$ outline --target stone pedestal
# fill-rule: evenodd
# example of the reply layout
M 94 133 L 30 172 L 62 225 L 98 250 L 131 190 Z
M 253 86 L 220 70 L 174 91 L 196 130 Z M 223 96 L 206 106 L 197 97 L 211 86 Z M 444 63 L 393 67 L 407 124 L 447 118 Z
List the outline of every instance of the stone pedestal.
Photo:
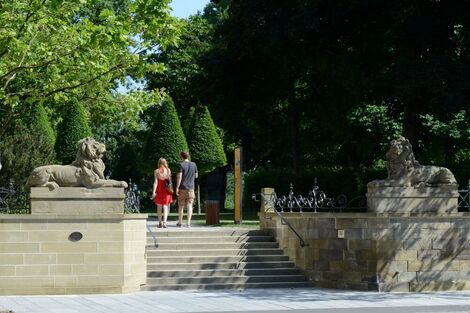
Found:
M 31 204 L 31 214 L 75 215 L 112 214 L 123 214 L 124 210 L 124 199 L 125 197 L 124 188 L 111 187 L 90 189 L 82 187 L 61 187 L 51 190 L 46 187 L 32 187 L 30 196 Z
M 368 211 L 380 214 L 425 214 L 429 213 L 438 214 L 448 214 L 457 213 L 458 205 L 458 190 L 456 184 L 436 187 L 380 187 L 368 186 L 367 199 Z
M 124 214 L 124 189 L 115 187 L 90 189 L 73 187 L 61 187 L 53 190 L 43 187 L 32 187 L 31 192 L 31 214 L 17 215 L 8 214 L 0 215 L 0 295 L 111 293 L 136 292 L 140 290 L 140 286 L 146 282 L 146 220 L 148 216 L 144 214 Z

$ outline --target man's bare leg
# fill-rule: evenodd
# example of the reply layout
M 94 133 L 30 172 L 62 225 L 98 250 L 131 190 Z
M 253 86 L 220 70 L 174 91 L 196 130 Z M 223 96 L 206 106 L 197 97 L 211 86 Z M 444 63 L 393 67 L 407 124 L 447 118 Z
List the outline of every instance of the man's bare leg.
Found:
M 184 204 L 178 204 L 178 222 L 177 226 L 181 226 L 182 224 L 183 216 L 183 212 Z
M 191 224 L 191 220 L 193 212 L 193 203 L 192 201 L 187 204 L 187 225 L 190 226 Z

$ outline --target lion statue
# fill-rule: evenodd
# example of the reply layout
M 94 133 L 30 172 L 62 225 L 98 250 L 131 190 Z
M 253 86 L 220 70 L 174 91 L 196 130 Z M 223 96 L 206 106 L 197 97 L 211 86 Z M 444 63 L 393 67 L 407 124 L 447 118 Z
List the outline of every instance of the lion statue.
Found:
M 405 137 L 401 137 L 392 141 L 389 149 L 386 154 L 388 178 L 386 179 L 369 182 L 368 186 L 407 187 L 435 186 L 448 185 L 457 185 L 457 181 L 451 171 L 447 168 L 435 166 L 423 166 L 415 159 L 410 142 Z
M 109 187 L 120 187 L 127 188 L 127 182 L 105 179 L 104 175 L 105 165 L 101 158 L 106 150 L 105 145 L 87 137 L 78 142 L 78 149 L 76 159 L 69 165 L 48 165 L 35 168 L 30 175 L 26 183 L 27 187 L 32 187 L 45 186 L 54 189 L 60 187 L 84 187 L 88 188 Z

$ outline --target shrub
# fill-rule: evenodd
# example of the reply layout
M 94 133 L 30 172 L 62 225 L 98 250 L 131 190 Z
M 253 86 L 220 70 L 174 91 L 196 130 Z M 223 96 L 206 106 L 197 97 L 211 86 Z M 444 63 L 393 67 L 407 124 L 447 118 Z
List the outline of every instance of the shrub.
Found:
M 35 105 L 25 116 L 15 121 L 11 129 L 5 135 L 0 142 L 1 161 L 3 165 L 0 175 L 0 186 L 5 186 L 11 178 L 16 184 L 20 186 L 24 184 L 32 169 L 39 166 L 55 162 L 54 149 L 54 134 L 46 112 L 42 105 Z
M 215 126 L 208 109 L 205 105 L 195 108 L 195 109 L 188 125 L 188 129 L 186 135 L 191 156 L 191 160 L 197 163 L 198 171 L 202 174 L 210 172 L 216 168 L 225 165 L 227 161 L 223 148 L 222 141 L 218 134 Z
M 174 172 L 180 160 L 180 151 L 188 151 L 188 147 L 173 101 L 168 95 L 164 99 L 160 107 L 155 114 L 152 122 L 152 126 L 148 134 L 144 147 L 144 152 L 142 156 L 144 158 L 141 162 L 143 172 L 148 175 L 152 175 L 158 160 L 161 157 L 165 158 Z
M 62 120 L 58 126 L 57 138 L 55 148 L 57 160 L 63 164 L 70 164 L 75 159 L 77 151 L 77 145 L 78 141 L 86 137 L 92 136 L 92 133 L 85 110 L 81 104 L 77 100 L 73 100 L 65 106 L 63 111 Z
M 260 204 L 251 199 L 253 193 L 259 193 L 261 189 L 267 187 L 274 188 L 278 195 L 288 195 L 290 186 L 292 182 L 295 195 L 301 194 L 306 196 L 313 187 L 315 178 L 320 189 L 324 191 L 328 197 L 336 197 L 342 194 L 347 196 L 350 199 L 360 196 L 364 196 L 366 192 L 366 183 L 375 179 L 384 179 L 387 175 L 385 169 L 381 169 L 325 168 L 311 168 L 300 171 L 296 174 L 287 169 L 268 169 L 260 168 L 260 169 L 244 174 L 244 183 L 243 202 L 244 210 L 251 211 L 258 211 Z

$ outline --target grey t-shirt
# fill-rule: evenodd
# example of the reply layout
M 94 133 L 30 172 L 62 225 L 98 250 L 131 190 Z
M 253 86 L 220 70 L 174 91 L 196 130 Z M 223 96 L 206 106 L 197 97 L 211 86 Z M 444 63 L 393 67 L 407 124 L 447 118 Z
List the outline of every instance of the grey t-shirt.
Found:
M 190 161 L 184 161 L 180 163 L 180 167 L 178 172 L 182 172 L 182 177 L 179 189 L 194 190 L 194 183 L 196 176 L 197 171 L 197 167 L 195 163 Z

